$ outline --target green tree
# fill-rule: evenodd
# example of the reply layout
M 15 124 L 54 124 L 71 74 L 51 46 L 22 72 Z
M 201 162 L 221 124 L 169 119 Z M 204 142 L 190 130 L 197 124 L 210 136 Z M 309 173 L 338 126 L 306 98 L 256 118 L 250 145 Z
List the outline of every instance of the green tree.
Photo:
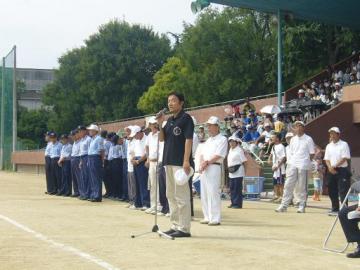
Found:
M 360 50 L 360 33 L 359 31 L 337 26 L 295 20 L 287 22 L 285 27 L 284 58 L 284 72 L 285 84 L 288 88 L 297 82 L 301 81 L 321 71 L 328 65 L 332 65 L 351 55 L 352 52 Z
M 161 70 L 156 73 L 154 77 L 154 85 L 151 86 L 148 91 L 143 94 L 138 103 L 138 108 L 142 111 L 146 113 L 152 113 L 157 111 L 167 105 L 166 102 L 166 97 L 170 92 L 174 90 L 189 94 L 189 87 L 187 82 L 189 77 L 188 71 L 182 62 L 178 57 L 172 57 L 168 59 L 168 60 L 161 69 Z
M 136 107 L 139 98 L 153 83 L 153 77 L 171 54 L 169 40 L 164 36 L 159 36 L 152 29 L 138 25 L 131 25 L 123 21 L 121 22 L 115 20 L 100 27 L 99 32 L 89 37 L 85 42 L 85 46 L 68 52 L 59 59 L 60 66 L 55 76 L 55 82 L 49 85 L 44 93 L 44 103 L 52 107 L 54 112 L 50 115 L 49 126 L 53 129 L 66 132 L 80 123 L 87 123 L 112 120 L 139 115 L 140 111 Z
M 201 14 L 194 25 L 185 25 L 185 29 L 181 37 L 181 42 L 176 48 L 176 58 L 171 58 L 155 76 L 155 84 L 143 95 L 137 106 L 145 112 L 155 111 L 161 108 L 159 100 L 167 93 L 172 90 L 183 91 L 187 98 L 187 106 L 194 106 L 213 103 L 271 92 L 275 85 L 275 77 L 266 76 L 273 73 L 275 61 L 273 45 L 275 38 L 272 32 L 269 16 L 241 9 L 226 8 L 222 11 L 209 9 Z
M 23 107 L 18 107 L 18 126 L 17 131 L 18 139 L 18 143 L 21 149 L 35 149 L 43 147 L 45 143 L 43 139 L 44 138 L 44 134 L 47 130 L 47 124 L 49 117 L 49 112 L 44 109 L 36 110 L 28 110 Z

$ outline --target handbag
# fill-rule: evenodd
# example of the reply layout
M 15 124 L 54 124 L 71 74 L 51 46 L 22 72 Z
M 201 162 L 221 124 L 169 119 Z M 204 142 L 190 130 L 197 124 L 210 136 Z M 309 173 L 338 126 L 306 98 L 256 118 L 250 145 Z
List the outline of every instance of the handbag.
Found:
M 228 171 L 231 173 L 235 173 L 241 166 L 241 164 L 237 164 L 239 165 L 230 166 L 228 167 Z

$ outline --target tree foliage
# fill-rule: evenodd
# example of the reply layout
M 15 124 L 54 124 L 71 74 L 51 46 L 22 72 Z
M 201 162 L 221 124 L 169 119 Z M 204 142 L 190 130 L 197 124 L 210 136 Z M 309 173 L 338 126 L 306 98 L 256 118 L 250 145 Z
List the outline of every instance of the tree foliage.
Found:
M 131 25 L 125 22 L 120 22 L 115 20 L 100 27 L 99 32 L 91 36 L 85 42 L 85 46 L 69 51 L 59 59 L 60 67 L 56 72 L 56 80 L 45 89 L 43 101 L 47 105 L 52 106 L 54 112 L 50 115 L 49 124 L 50 128 L 63 131 L 67 131 L 79 124 L 111 120 L 139 115 L 139 111 L 136 106 L 139 98 L 153 83 L 153 76 L 162 66 L 171 53 L 169 41 L 165 36 L 159 36 L 152 29 L 138 25 Z
M 201 14 L 194 25 L 186 25 L 175 54 L 177 58 L 171 58 L 155 76 L 155 84 L 141 97 L 138 107 L 145 112 L 155 111 L 159 101 L 171 90 L 176 90 L 184 92 L 187 98 L 188 106 L 195 106 L 240 98 L 246 96 L 254 96 L 271 92 L 275 84 L 275 78 L 268 75 L 273 73 L 275 63 L 274 59 L 274 44 L 275 37 L 271 29 L 269 16 L 239 9 L 228 8 L 223 11 L 214 10 L 210 9 Z
M 277 72 L 277 19 L 271 15 L 237 8 L 226 8 L 222 10 L 207 9 L 200 14 L 194 25 L 186 25 L 175 53 L 176 61 L 172 57 L 155 76 L 155 82 L 141 98 L 138 104 L 138 108 L 145 112 L 155 111 L 161 108 L 166 94 L 172 90 L 182 91 L 187 96 L 188 106 L 202 105 L 252 96 L 262 95 L 276 92 Z M 324 69 L 329 64 L 333 64 L 350 55 L 353 50 L 359 50 L 360 32 L 346 28 L 296 20 L 286 20 L 284 30 L 284 56 L 283 63 L 284 91 L 298 82 L 302 81 Z
M 44 146 L 44 134 L 47 130 L 47 125 L 49 118 L 49 112 L 44 109 L 36 110 L 28 110 L 23 107 L 18 107 L 18 126 L 17 130 L 18 142 L 20 149 L 35 149 L 40 148 Z

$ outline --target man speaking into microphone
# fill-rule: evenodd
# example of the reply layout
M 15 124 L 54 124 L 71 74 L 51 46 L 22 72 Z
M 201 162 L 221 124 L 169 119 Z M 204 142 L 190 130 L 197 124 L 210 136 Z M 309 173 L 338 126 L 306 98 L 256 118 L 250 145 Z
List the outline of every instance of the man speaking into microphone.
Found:
M 190 115 L 183 110 L 185 100 L 183 94 L 175 92 L 168 94 L 168 107 L 171 114 L 166 124 L 162 129 L 162 124 L 165 119 L 163 111 L 156 117 L 160 128 L 160 133 L 159 140 L 164 142 L 163 162 L 166 172 L 166 195 L 169 203 L 170 213 L 170 221 L 172 224 L 171 229 L 165 233 L 174 237 L 191 237 L 190 231 L 191 215 L 190 193 L 189 184 L 181 185 L 175 181 L 175 173 L 182 169 L 187 176 L 191 173 L 193 165 L 192 150 L 192 144 L 194 128 L 194 124 Z

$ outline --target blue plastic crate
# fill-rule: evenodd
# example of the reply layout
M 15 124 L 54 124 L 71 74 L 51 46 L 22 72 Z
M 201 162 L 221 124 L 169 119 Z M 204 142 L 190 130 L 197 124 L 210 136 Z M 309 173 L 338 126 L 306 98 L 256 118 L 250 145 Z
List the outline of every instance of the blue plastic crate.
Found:
M 258 199 L 260 198 L 260 194 L 263 190 L 263 187 L 265 179 L 264 177 L 244 177 L 243 188 L 244 199 Z

